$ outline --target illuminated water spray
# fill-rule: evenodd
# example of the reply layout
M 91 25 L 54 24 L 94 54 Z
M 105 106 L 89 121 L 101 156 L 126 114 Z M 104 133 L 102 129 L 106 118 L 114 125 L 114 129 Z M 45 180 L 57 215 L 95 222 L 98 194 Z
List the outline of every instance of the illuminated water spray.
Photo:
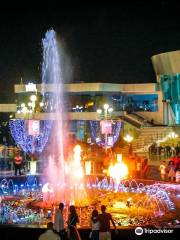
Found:
M 73 154 L 71 155 L 71 159 L 69 159 L 65 166 L 65 174 L 67 175 L 67 179 L 70 187 L 72 187 L 77 184 L 81 183 L 81 181 L 84 175 L 82 166 L 81 165 L 81 147 L 80 145 L 76 145 L 73 150 Z
M 63 132 L 64 107 L 63 94 L 64 93 L 63 86 L 62 66 L 61 61 L 61 48 L 57 41 L 56 34 L 54 30 L 50 30 L 46 32 L 45 38 L 42 40 L 43 48 L 43 52 L 42 75 L 42 86 L 44 101 L 47 96 L 48 98 L 49 109 L 46 110 L 53 113 L 54 126 L 51 139 L 49 142 L 50 154 L 48 158 L 49 164 L 47 169 L 46 174 L 48 180 L 51 184 L 60 186 L 62 190 L 65 184 L 64 163 L 64 154 L 63 145 L 64 141 Z M 45 84 L 52 84 L 52 91 L 51 95 L 46 96 Z
M 78 205 L 81 203 L 82 205 L 82 201 L 85 201 L 86 197 L 87 197 L 86 192 L 84 185 L 83 179 L 84 175 L 83 169 L 81 163 L 81 147 L 80 145 L 76 145 L 73 150 L 73 154 L 72 154 L 70 159 L 66 162 L 65 171 L 67 181 L 66 184 L 67 185 L 66 192 L 66 202 L 67 200 L 70 204 L 74 204 Z
M 42 81 L 43 95 L 45 100 L 48 96 L 48 101 L 49 107 L 48 111 L 53 112 L 54 127 L 49 145 L 50 153 L 48 157 L 48 166 L 46 170 L 47 182 L 43 189 L 44 193 L 48 196 L 45 197 L 51 199 L 56 202 L 63 201 L 72 202 L 72 199 L 76 197 L 75 194 L 72 196 L 71 192 L 72 187 L 73 189 L 77 186 L 82 188 L 81 183 L 83 176 L 83 170 L 81 166 L 81 147 L 78 145 L 75 146 L 71 159 L 67 162 L 64 158 L 64 143 L 65 139 L 64 134 L 64 119 L 66 118 L 64 108 L 64 101 L 63 76 L 62 72 L 63 68 L 61 61 L 62 57 L 62 51 L 61 46 L 57 40 L 55 30 L 51 30 L 46 33 L 45 37 L 42 42 L 43 44 L 43 53 L 42 76 Z M 52 93 L 47 96 L 47 92 L 45 88 L 45 84 L 52 84 L 48 86 L 52 87 Z

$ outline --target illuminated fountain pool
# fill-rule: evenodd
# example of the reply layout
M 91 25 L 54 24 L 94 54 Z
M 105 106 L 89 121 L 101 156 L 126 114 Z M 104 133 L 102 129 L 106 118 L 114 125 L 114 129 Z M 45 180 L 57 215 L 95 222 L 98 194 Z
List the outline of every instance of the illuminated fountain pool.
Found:
M 78 200 L 78 194 L 75 203 L 80 219 L 80 227 L 89 227 L 89 218 L 91 211 L 95 208 L 99 210 L 101 205 L 103 204 L 107 206 L 107 210 L 112 213 L 114 219 L 117 226 L 130 226 L 159 224 L 163 226 L 173 224 L 174 221 L 177 226 L 179 223 L 175 205 L 171 198 L 171 193 L 160 184 L 146 185 L 142 183 L 138 183 L 134 180 L 124 180 L 117 184 L 111 179 L 104 178 L 100 180 L 96 177 L 89 177 L 86 179 L 86 183 L 82 191 L 82 187 L 83 186 L 76 186 L 76 195 L 79 191 L 81 201 Z M 32 225 L 36 224 L 41 225 L 53 218 L 58 203 L 53 202 L 41 205 L 43 201 L 42 184 L 38 184 L 35 177 L 32 182 L 32 177 L 31 176 L 31 183 L 27 181 L 19 185 L 13 183 L 12 179 L 3 179 L 0 184 L 1 197 L 0 212 L 0 224 L 25 224 Z M 66 206 L 64 213 L 66 219 L 68 212 L 68 206 Z M 85 190 L 84 194 L 81 192 Z

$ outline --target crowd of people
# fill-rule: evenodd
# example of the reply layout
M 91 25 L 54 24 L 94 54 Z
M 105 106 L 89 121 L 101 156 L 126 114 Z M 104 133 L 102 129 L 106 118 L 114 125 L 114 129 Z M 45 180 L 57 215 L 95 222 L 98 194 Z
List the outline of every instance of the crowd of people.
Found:
M 55 222 L 49 222 L 47 225 L 47 231 L 39 236 L 39 240 L 70 240 L 81 239 L 79 233 L 77 229 L 77 225 L 79 222 L 79 218 L 74 205 L 69 206 L 69 213 L 67 222 L 65 223 L 63 209 L 64 211 L 64 203 L 61 202 L 59 205 L 59 210 L 58 208 L 55 214 L 54 221 Z M 118 234 L 118 232 L 115 224 L 111 214 L 106 212 L 106 206 L 102 204 L 101 209 L 101 213 L 99 213 L 97 209 L 94 209 L 91 214 L 89 221 L 89 225 L 91 230 L 89 235 L 89 239 L 94 240 L 111 240 L 110 224 L 111 225 L 112 224 L 115 230 L 115 233 Z M 67 227 L 65 228 L 66 223 Z
M 160 163 L 158 168 L 160 173 L 160 179 L 164 181 L 176 182 L 179 183 L 180 181 L 180 154 L 178 155 L 170 155 L 170 157 L 166 160 L 164 160 Z M 127 157 L 127 160 L 125 160 L 128 166 L 129 170 L 129 177 L 139 179 L 146 179 L 148 175 L 149 171 L 149 169 L 148 158 L 145 156 L 141 157 L 136 155 L 137 154 L 132 154 Z
M 175 155 L 171 157 L 170 157 L 168 162 L 165 161 L 165 160 L 160 164 L 159 168 L 160 172 L 161 180 L 165 181 L 167 180 L 172 181 L 176 181 L 178 184 L 180 181 L 180 156 Z
M 175 145 L 172 145 L 166 144 L 163 146 L 160 145 L 154 142 L 155 143 L 152 143 L 149 147 L 149 156 L 151 157 L 152 155 L 156 155 L 161 156 L 161 155 L 166 158 L 168 158 L 175 155 L 178 156 L 180 153 L 180 146 L 179 144 Z

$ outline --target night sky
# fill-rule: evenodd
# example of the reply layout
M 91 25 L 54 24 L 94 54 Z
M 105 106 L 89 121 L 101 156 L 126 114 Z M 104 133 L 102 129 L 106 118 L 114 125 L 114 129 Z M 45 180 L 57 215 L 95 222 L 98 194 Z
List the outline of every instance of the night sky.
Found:
M 134 83 L 155 82 L 155 76 L 150 57 L 156 54 L 168 51 L 172 51 L 180 49 L 180 19 L 179 8 L 176 2 L 166 1 L 160 1 L 149 3 L 145 1 L 137 1 L 132 4 L 130 0 L 129 3 L 118 5 L 87 6 L 83 5 L 71 6 L 67 7 L 55 5 L 46 7 L 48 9 L 37 9 L 30 8 L 18 11 L 0 8 L 0 103 L 7 103 L 14 102 L 13 89 L 14 84 L 20 83 L 21 76 L 25 84 L 29 81 L 40 82 L 41 74 L 41 63 L 42 55 L 41 40 L 44 36 L 46 31 L 51 27 L 56 30 L 66 50 L 70 64 L 67 61 L 66 72 L 73 73 L 68 75 L 66 81 L 73 82 L 102 82 L 125 83 Z

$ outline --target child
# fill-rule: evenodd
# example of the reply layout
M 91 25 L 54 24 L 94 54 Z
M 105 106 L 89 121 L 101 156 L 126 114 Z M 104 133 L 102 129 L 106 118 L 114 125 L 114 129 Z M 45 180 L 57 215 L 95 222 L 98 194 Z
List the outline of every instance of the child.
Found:
M 173 161 L 170 161 L 169 164 L 169 170 L 168 177 L 170 181 L 174 181 L 173 180 L 175 181 L 176 175 L 175 169 L 175 165 Z

